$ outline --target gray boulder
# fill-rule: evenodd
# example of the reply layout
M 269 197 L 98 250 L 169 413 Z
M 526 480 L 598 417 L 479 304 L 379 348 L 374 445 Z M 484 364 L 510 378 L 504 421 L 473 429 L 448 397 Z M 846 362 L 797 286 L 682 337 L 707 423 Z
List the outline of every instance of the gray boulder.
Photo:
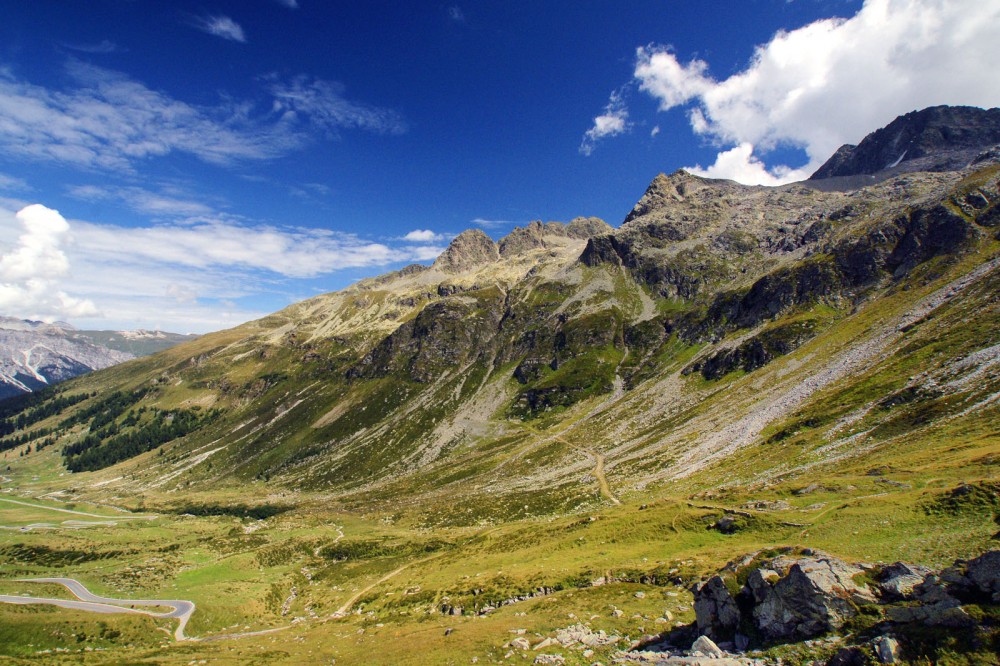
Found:
M 721 576 L 714 576 L 695 590 L 695 595 L 694 607 L 697 626 L 700 634 L 714 638 L 731 638 L 739 626 L 741 618 L 739 608 Z
M 1000 549 L 986 553 L 968 562 L 965 579 L 975 591 L 988 596 L 995 602 L 1000 602 Z
M 894 607 L 888 609 L 889 618 L 898 623 L 920 623 L 925 625 L 956 628 L 970 626 L 976 623 L 961 606 L 961 602 L 950 594 L 947 581 L 936 575 L 927 575 L 925 580 L 913 588 L 913 598 L 920 603 L 912 606 Z
M 766 639 L 809 638 L 840 628 L 846 620 L 856 615 L 858 605 L 876 602 L 869 589 L 859 586 L 852 578 L 863 571 L 831 556 L 798 559 L 789 569 L 786 575 L 773 584 L 766 580 L 758 580 L 756 589 L 751 588 L 757 602 L 753 610 L 753 619 L 759 631 Z
M 723 658 L 727 654 L 722 650 L 707 636 L 700 636 L 695 640 L 690 649 L 692 656 L 699 654 L 707 657 L 716 658 Z
M 878 577 L 878 588 L 884 599 L 891 601 L 903 600 L 911 598 L 915 586 L 921 583 L 926 575 L 930 573 L 930 569 L 920 566 L 897 562 L 882 569 Z

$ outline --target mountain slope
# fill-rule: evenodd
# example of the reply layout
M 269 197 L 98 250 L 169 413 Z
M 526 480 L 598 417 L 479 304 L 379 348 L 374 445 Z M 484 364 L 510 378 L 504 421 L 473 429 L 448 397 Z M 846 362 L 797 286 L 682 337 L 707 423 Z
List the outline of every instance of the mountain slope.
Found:
M 168 446 L 166 455 L 129 462 L 116 491 L 148 491 L 185 485 L 240 483 L 256 479 L 365 501 L 454 495 L 510 497 L 489 511 L 489 518 L 570 508 L 593 501 L 592 484 L 579 482 L 602 456 L 605 473 L 620 493 L 707 473 L 713 466 L 794 426 L 795 414 L 812 413 L 823 396 L 844 392 L 907 347 L 900 329 L 949 307 L 971 317 L 970 304 L 943 297 L 944 292 L 992 294 L 998 191 L 996 166 L 971 171 L 908 175 L 853 192 L 820 192 L 800 185 L 766 188 L 702 179 L 681 172 L 656 178 L 622 227 L 533 225 L 495 243 L 480 232 L 462 234 L 432 267 L 413 267 L 300 303 L 266 318 L 94 376 L 67 390 L 136 390 L 134 405 L 214 415 Z M 824 436 L 814 431 L 809 464 L 820 464 L 847 440 L 875 427 L 889 416 L 862 400 L 835 414 Z M 985 401 L 982 410 L 991 410 L 992 379 L 970 393 L 967 384 L 948 379 L 940 393 L 909 402 L 900 411 L 924 409 L 928 400 L 946 416 L 957 399 Z M 987 333 L 979 345 L 920 367 L 927 377 L 942 377 L 977 352 L 990 360 L 994 334 Z M 106 463 L 124 459 L 98 437 L 94 454 Z M 988 307 L 974 312 L 988 332 L 993 313 Z M 87 430 L 62 430 L 66 443 L 80 440 Z M 958 324 L 935 335 L 962 338 Z M 774 470 L 758 469 L 745 480 L 767 478 Z M 927 425 L 916 419 L 893 437 Z M 851 421 L 851 429 L 833 428 L 837 418 Z M 129 419 L 130 407 L 108 418 Z

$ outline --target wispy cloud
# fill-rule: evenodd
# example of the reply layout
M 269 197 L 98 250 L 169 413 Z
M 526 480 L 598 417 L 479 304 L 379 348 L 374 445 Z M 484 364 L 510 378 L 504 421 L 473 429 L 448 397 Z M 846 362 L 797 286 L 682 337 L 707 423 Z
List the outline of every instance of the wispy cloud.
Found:
M 298 9 L 299 7 L 297 0 L 275 0 L 277 3 L 290 9 Z
M 500 220 L 478 218 L 470 220 L 471 224 L 487 229 L 492 229 L 503 228 L 527 224 L 522 221 Z
M 157 192 L 134 186 L 110 186 L 80 185 L 68 187 L 68 193 L 78 199 L 89 201 L 114 201 L 123 203 L 134 211 L 151 216 L 185 217 L 210 215 L 214 212 L 213 208 L 199 201 L 162 192 Z
M 693 131 L 723 145 L 714 166 L 692 171 L 758 183 L 788 182 L 808 174 L 844 143 L 856 143 L 868 132 L 891 121 L 897 115 L 935 104 L 961 104 L 990 107 L 1000 104 L 1000 71 L 994 65 L 1000 58 L 1000 43 L 995 38 L 996 25 L 1000 25 L 1000 0 L 868 0 L 852 18 L 820 20 L 798 29 L 775 34 L 768 43 L 758 46 L 747 68 L 723 80 L 714 79 L 706 62 L 694 58 L 685 63 L 668 47 L 650 46 L 638 48 L 634 77 L 640 88 L 654 98 L 663 112 L 686 104 Z M 757 156 L 781 145 L 803 148 L 809 161 L 798 170 L 785 166 L 767 170 Z
M 63 44 L 64 47 L 74 51 L 90 54 L 107 54 L 121 52 L 123 49 L 114 42 L 106 39 L 96 43 L 85 43 Z
M 408 127 L 398 112 L 349 100 L 345 96 L 345 89 L 342 84 L 301 75 L 287 81 L 278 80 L 274 77 L 268 77 L 271 93 L 275 99 L 274 111 L 287 121 L 302 116 L 309 118 L 310 122 L 326 131 L 329 135 L 336 136 L 339 130 L 354 128 L 385 134 L 403 134 Z
M 603 113 L 594 118 L 592 127 L 586 132 L 578 151 L 587 156 L 591 155 L 595 147 L 596 142 L 604 138 L 624 133 L 630 128 L 628 121 L 628 111 L 625 104 L 622 91 L 617 91 L 612 93 Z
M 405 122 L 397 112 L 346 99 L 343 87 L 334 82 L 298 77 L 286 82 L 273 75 L 266 80 L 270 95 L 264 104 L 228 101 L 213 107 L 190 105 L 112 70 L 70 60 L 66 69 L 75 86 L 59 92 L 15 78 L 9 69 L 0 68 L 0 148 L 9 155 L 93 169 L 132 172 L 140 161 L 175 153 L 186 153 L 211 164 L 226 165 L 241 161 L 270 159 L 293 151 L 320 137 L 333 137 L 340 130 L 357 130 L 398 135 L 406 130 Z
M 0 190 L 29 190 L 31 189 L 29 185 L 24 179 L 12 176 L 0 172 Z
M 465 23 L 465 15 L 463 11 L 458 5 L 452 5 L 446 8 L 447 14 L 450 20 L 457 23 Z
M 230 326 L 267 313 L 236 306 L 245 299 L 287 302 L 285 293 L 300 281 L 332 276 L 349 269 L 383 267 L 433 259 L 443 251 L 441 234 L 419 233 L 400 238 L 373 241 L 354 235 L 321 229 L 257 224 L 218 214 L 190 217 L 134 228 L 66 218 L 42 205 L 29 205 L 16 213 L 6 206 L 17 202 L 0 199 L 0 310 L 11 315 L 39 318 L 63 318 L 102 327 L 101 318 L 126 326 L 165 327 L 180 331 L 205 331 Z M 81 186 L 79 194 L 95 197 L 129 197 L 136 193 Z M 168 204 L 171 214 L 179 210 Z
M 247 41 L 243 28 L 231 18 L 227 16 L 220 15 L 218 16 L 211 16 L 197 17 L 193 19 L 192 24 L 199 30 L 226 40 L 244 43 Z

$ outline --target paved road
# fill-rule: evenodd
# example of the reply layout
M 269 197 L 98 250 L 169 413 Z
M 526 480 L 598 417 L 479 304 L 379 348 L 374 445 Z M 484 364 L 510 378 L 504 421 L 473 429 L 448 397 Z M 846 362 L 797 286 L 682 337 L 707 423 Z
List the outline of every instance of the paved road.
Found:
M 174 634 L 177 641 L 198 640 L 184 636 L 184 629 L 196 606 L 192 601 L 182 600 L 118 599 L 102 597 L 93 594 L 77 580 L 69 578 L 35 578 L 33 579 L 18 579 L 19 582 L 32 582 L 62 584 L 81 601 L 51 598 L 43 598 L 0 595 L 0 602 L 23 604 L 40 603 L 101 613 L 115 613 L 126 612 L 146 614 L 157 618 L 176 618 L 180 622 Z M 161 613 L 133 608 L 135 606 L 165 606 L 174 608 L 171 612 Z

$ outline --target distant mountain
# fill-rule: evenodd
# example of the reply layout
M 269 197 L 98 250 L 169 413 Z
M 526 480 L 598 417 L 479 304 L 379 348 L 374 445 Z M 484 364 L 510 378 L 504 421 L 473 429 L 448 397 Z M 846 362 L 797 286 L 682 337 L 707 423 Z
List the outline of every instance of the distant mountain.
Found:
M 48 323 L 0 316 L 0 399 L 31 392 L 91 371 L 108 367 L 136 357 L 151 354 L 196 337 L 156 331 L 81 331 L 64 322 Z
M 843 145 L 810 177 L 810 181 L 863 176 L 870 176 L 869 181 L 879 181 L 896 174 L 910 172 L 944 172 L 964 168 L 973 162 L 985 151 L 995 148 L 1000 142 L 1000 108 L 984 109 L 973 107 L 935 106 L 900 116 L 887 126 L 869 134 L 857 145 Z
M 137 357 L 150 355 L 181 343 L 196 339 L 197 335 L 139 329 L 134 331 L 98 331 L 82 330 L 76 331 L 77 335 L 90 339 L 93 343 L 110 349 L 129 353 Z

